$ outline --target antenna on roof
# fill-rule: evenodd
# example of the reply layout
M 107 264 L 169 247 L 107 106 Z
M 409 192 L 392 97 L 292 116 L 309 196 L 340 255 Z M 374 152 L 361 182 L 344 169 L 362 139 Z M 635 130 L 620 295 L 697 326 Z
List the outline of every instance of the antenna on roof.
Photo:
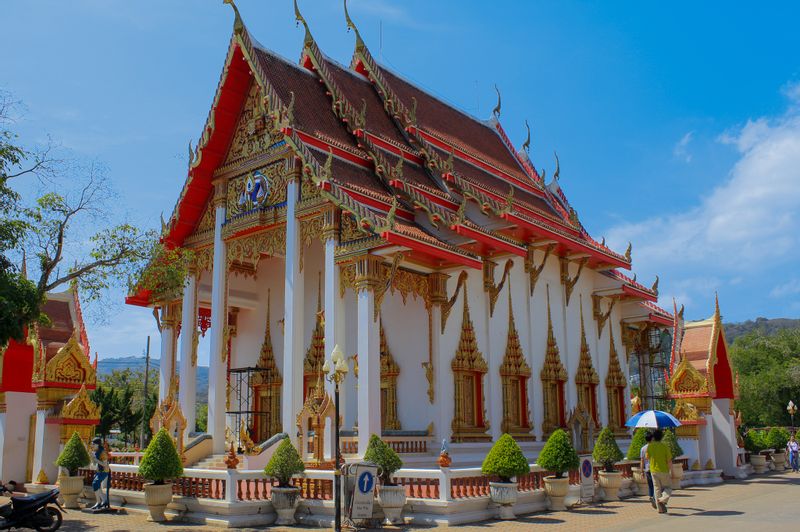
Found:
M 496 84 L 495 83 L 494 87 L 497 94 L 497 103 L 495 107 L 492 112 L 492 113 L 495 118 L 499 118 L 501 111 L 501 97 L 500 92 Z
M 525 153 L 529 153 L 530 148 L 530 144 L 531 134 L 529 125 L 527 120 L 525 120 L 525 124 L 527 132 L 527 137 L 525 141 L 522 146 L 522 147 L 525 152 Z

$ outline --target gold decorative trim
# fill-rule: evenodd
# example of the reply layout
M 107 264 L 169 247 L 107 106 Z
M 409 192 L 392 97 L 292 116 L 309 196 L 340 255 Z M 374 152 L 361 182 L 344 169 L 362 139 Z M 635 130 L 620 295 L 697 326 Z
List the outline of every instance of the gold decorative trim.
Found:
M 250 234 L 244 237 L 231 240 L 227 245 L 226 267 L 233 271 L 250 272 L 253 276 L 263 253 L 272 256 L 284 256 L 286 248 L 285 227 L 279 226 L 266 231 Z
M 583 314 L 582 297 L 580 299 L 580 314 L 581 336 L 580 357 L 575 379 L 578 396 L 578 405 L 584 407 L 589 413 L 594 421 L 598 422 L 596 388 L 599 383 L 599 377 L 593 366 L 590 351 L 586 338 Z
M 78 329 L 76 328 L 65 345 L 60 348 L 55 356 L 44 365 L 43 375 L 39 374 L 38 379 L 34 378 L 33 382 L 43 383 L 41 382 L 75 385 L 81 385 L 85 384 L 91 386 L 96 383 L 96 373 L 81 345 L 78 338 Z M 44 359 L 44 353 L 42 349 L 42 359 Z
M 251 383 L 255 404 L 254 410 L 262 413 L 266 410 L 267 416 L 260 415 L 255 418 L 253 429 L 259 441 L 265 441 L 273 435 L 282 431 L 281 416 L 281 404 L 282 378 L 274 356 L 271 338 L 271 292 L 268 288 L 266 320 L 264 338 L 256 367 L 262 370 L 255 373 Z M 262 422 L 266 417 L 266 423 Z
M 579 279 L 584 267 L 588 262 L 588 257 L 578 260 L 578 269 L 574 277 L 570 277 L 569 272 L 569 265 L 571 261 L 565 257 L 559 257 L 561 282 L 565 289 L 566 305 L 569 305 L 571 294 L 576 284 Z
M 533 296 L 535 287 L 551 253 L 556 248 L 556 244 L 552 243 L 547 246 L 544 252 L 544 256 L 540 264 L 536 265 L 534 253 L 535 255 L 536 248 L 533 246 L 528 246 L 524 266 L 525 272 L 529 275 L 530 296 Z
M 609 427 L 617 433 L 628 432 L 624 425 L 625 419 L 625 390 L 627 385 L 627 381 L 620 365 L 618 354 L 616 350 L 613 333 L 613 329 L 610 326 L 609 355 L 609 368 L 605 383 L 607 388 L 608 400 Z
M 322 368 L 325 358 L 324 310 L 323 312 L 321 297 L 321 271 L 318 275 L 317 311 L 315 315 L 315 323 L 311 338 L 311 342 L 306 352 L 304 360 L 304 400 L 312 396 L 315 387 L 321 385 L 323 375 Z
M 397 378 L 400 372 L 400 368 L 396 363 L 389 349 L 382 321 L 380 320 L 379 330 L 380 332 L 380 371 L 381 403 L 381 428 L 384 430 L 402 430 L 397 411 L 398 402 L 397 395 Z
M 601 311 L 601 304 L 604 297 L 592 294 L 593 316 L 597 322 L 598 338 L 599 340 L 601 338 L 603 329 L 609 318 L 617 300 L 612 298 L 610 303 L 605 312 Z
M 508 259 L 505 264 L 501 281 L 496 285 L 494 281 L 494 270 L 497 264 L 490 260 L 483 260 L 483 274 L 484 290 L 489 294 L 489 305 L 490 317 L 493 316 L 495 305 L 501 291 L 509 277 L 513 264 L 512 260 Z
M 531 369 L 527 363 L 520 342 L 514 319 L 511 290 L 509 286 L 508 297 L 509 321 L 508 326 L 507 343 L 504 357 L 499 369 L 501 381 L 503 405 L 503 419 L 501 425 L 501 432 L 510 434 L 517 439 L 534 439 L 530 434 L 532 428 L 528 400 L 528 381 L 531 375 Z
M 441 305 L 441 333 L 444 334 L 447 320 L 460 292 L 463 288 L 466 295 L 466 284 L 468 277 L 466 270 L 462 270 L 459 274 L 457 281 L 456 288 L 452 297 Z
M 315 239 L 323 240 L 323 231 L 325 227 L 325 218 L 323 214 L 319 214 L 310 218 L 298 220 L 300 236 L 299 249 L 299 271 L 303 271 L 305 248 L 310 246 Z
M 558 428 L 565 427 L 565 411 L 564 386 L 568 379 L 568 374 L 561 360 L 553 329 L 549 291 L 549 284 L 547 290 L 547 309 L 548 329 L 547 346 L 544 364 L 540 374 L 543 387 L 544 418 L 542 424 L 542 430 L 545 437 Z
M 184 435 L 186 428 L 187 422 L 182 412 L 178 399 L 179 378 L 178 375 L 173 375 L 170 381 L 167 397 L 159 404 L 149 422 L 151 430 L 154 434 L 162 427 L 166 428 L 169 433 L 173 435 L 179 456 L 183 459 L 184 445 Z

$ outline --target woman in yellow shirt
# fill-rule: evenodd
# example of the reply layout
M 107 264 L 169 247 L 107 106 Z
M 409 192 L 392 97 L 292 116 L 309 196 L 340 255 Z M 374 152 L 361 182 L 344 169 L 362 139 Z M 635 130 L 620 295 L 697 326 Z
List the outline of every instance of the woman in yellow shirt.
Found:
M 669 447 L 662 442 L 663 436 L 663 432 L 659 429 L 653 433 L 653 441 L 647 446 L 646 455 L 650 464 L 650 471 L 653 478 L 655 497 L 658 507 L 658 513 L 667 513 L 667 504 L 671 495 L 671 465 L 672 457 Z

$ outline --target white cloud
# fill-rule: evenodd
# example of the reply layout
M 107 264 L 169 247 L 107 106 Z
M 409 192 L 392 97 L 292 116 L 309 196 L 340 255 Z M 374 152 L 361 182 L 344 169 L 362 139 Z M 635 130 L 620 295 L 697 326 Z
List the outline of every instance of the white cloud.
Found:
M 777 285 L 770 291 L 770 295 L 775 298 L 781 298 L 794 295 L 800 294 L 800 279 L 794 278 L 784 283 Z
M 690 163 L 692 159 L 692 154 L 688 150 L 689 145 L 692 141 L 694 132 L 693 131 L 689 131 L 677 142 L 673 149 L 673 156 L 677 159 L 682 161 L 686 163 Z

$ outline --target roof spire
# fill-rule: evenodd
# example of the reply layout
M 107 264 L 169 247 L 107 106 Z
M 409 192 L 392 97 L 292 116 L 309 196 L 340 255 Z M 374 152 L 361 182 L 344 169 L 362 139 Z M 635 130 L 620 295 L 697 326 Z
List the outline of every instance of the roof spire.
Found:
M 313 41 L 311 34 L 310 29 L 305 19 L 300 12 L 298 5 L 297 0 L 294 0 L 294 6 L 295 16 L 297 24 L 302 23 L 304 27 L 305 31 L 305 43 Z
M 27 280 L 28 279 L 27 270 L 27 265 L 26 252 L 24 248 L 22 250 L 22 254 L 21 273 L 23 278 Z
M 492 113 L 495 118 L 499 118 L 501 111 L 501 97 L 500 92 L 496 84 L 495 83 L 494 87 L 497 94 L 497 103 L 495 107 L 492 112 Z
M 715 309 L 714 316 L 715 320 L 720 320 L 721 318 L 718 297 L 718 292 L 715 291 Z
M 348 29 L 348 32 L 351 28 L 356 36 L 357 46 L 363 46 L 363 41 L 357 28 L 350 16 L 347 7 L 347 0 L 343 0 L 344 6 L 344 12 Z
M 232 9 L 233 9 L 235 14 L 234 27 L 234 33 L 238 34 L 242 32 L 244 28 L 244 24 L 239 11 L 233 0 L 223 0 L 223 3 L 231 5 Z
M 527 120 L 525 120 L 525 124 L 527 132 L 527 136 L 525 141 L 522 146 L 523 149 L 525 153 L 529 153 L 530 147 L 531 134 L 529 125 Z

